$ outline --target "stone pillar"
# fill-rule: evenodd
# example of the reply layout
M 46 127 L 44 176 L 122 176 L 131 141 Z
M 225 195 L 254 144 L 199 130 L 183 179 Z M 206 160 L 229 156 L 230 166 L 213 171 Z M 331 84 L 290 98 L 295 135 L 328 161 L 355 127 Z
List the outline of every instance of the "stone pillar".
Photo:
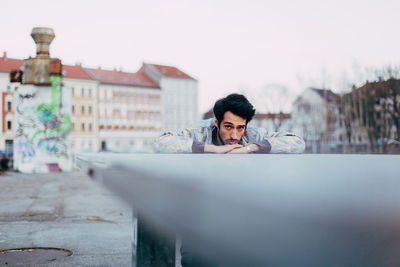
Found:
M 70 116 L 71 104 L 71 93 L 62 91 L 61 82 L 62 67 L 60 59 L 50 59 L 49 47 L 55 36 L 52 29 L 39 27 L 40 28 L 33 28 L 31 35 L 35 42 L 37 47 L 37 54 L 35 58 L 29 58 L 24 60 L 24 64 L 23 83 L 17 89 L 14 97 L 14 101 L 16 109 L 15 115 L 14 156 L 14 169 L 27 173 L 36 172 L 44 172 L 61 170 L 66 171 L 71 170 L 72 164 L 68 134 L 71 126 Z

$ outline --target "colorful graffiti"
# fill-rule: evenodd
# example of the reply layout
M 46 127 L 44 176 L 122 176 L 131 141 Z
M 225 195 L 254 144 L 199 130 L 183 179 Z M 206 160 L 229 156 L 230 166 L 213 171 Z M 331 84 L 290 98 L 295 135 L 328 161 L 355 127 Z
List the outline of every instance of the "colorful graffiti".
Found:
M 69 117 L 61 115 L 59 111 L 61 96 L 60 91 L 60 87 L 61 79 L 60 75 L 51 75 L 51 104 L 40 104 L 37 108 L 37 117 L 44 127 L 44 129 L 38 129 L 31 138 L 34 140 L 39 138 L 38 144 L 47 143 L 47 145 L 40 145 L 39 147 L 51 153 L 61 154 L 55 152 L 59 151 L 56 148 L 56 143 L 61 141 L 64 139 L 66 132 L 67 134 L 71 127 L 71 121 Z
M 22 159 L 23 162 L 30 162 L 35 155 L 36 154 L 35 151 L 34 147 L 32 143 L 28 141 L 27 137 L 25 135 L 21 135 L 16 144 L 16 148 L 17 152 Z
M 71 119 L 60 111 L 61 101 L 61 75 L 51 75 L 51 88 L 46 88 L 29 85 L 23 85 L 18 89 L 15 100 L 16 108 L 16 115 L 15 146 L 16 152 L 20 158 L 20 163 L 25 163 L 29 162 L 33 163 L 45 160 L 51 163 L 58 162 L 58 160 L 69 160 L 69 147 L 67 143 L 67 136 L 71 127 Z M 52 100 L 46 103 L 45 100 Z

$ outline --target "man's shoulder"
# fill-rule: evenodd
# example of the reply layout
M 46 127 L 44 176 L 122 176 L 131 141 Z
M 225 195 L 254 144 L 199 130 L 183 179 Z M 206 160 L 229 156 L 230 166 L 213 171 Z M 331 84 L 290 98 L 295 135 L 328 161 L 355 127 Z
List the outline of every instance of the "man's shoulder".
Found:
M 208 128 L 213 126 L 214 124 L 214 118 L 211 118 L 207 119 L 198 121 L 195 127 L 196 128 Z
M 265 128 L 252 126 L 253 125 L 250 125 L 247 127 L 247 131 L 246 131 L 248 135 L 258 134 L 262 134 L 267 133 L 267 130 Z
M 189 133 L 195 133 L 199 134 L 200 133 L 212 131 L 213 125 L 214 125 L 214 121 L 211 117 L 211 119 L 201 120 L 196 122 L 196 123 L 185 128 L 184 131 L 188 132 Z

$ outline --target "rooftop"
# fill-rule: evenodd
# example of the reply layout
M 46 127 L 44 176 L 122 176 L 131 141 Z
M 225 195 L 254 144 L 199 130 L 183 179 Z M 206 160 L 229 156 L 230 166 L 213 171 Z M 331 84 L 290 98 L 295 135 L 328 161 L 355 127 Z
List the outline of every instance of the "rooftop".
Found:
M 17 70 L 21 68 L 24 64 L 24 61 L 19 59 L 16 59 L 8 58 L 5 53 L 1 58 L 0 56 L 0 72 L 6 72 L 8 73 L 13 70 Z
M 104 84 L 114 84 L 132 86 L 146 87 L 155 88 L 159 88 L 158 84 L 151 80 L 148 76 L 141 72 L 135 73 L 131 73 L 113 70 L 106 70 L 98 68 L 98 69 L 89 68 L 85 68 L 85 71 L 94 79 L 99 81 Z
M 110 70 L 98 68 L 85 68 L 79 65 L 62 65 L 62 76 L 66 78 L 92 80 L 96 80 L 104 84 L 110 84 L 132 86 L 154 88 L 160 88 L 158 84 L 146 75 L 142 67 L 137 73 L 126 72 L 115 70 Z M 155 68 L 162 76 L 167 77 L 196 80 L 177 68 L 172 66 L 153 64 L 146 64 Z M 24 60 L 18 59 L 8 58 L 5 51 L 3 55 L 0 59 L 0 72 L 4 72 L 8 73 L 11 71 L 19 69 L 24 66 Z
M 190 76 L 177 68 L 172 66 L 161 65 L 155 64 L 149 64 L 159 71 L 162 75 L 162 76 L 176 78 L 188 79 L 195 80 L 195 79 Z
M 74 65 L 76 66 L 66 65 L 62 65 L 62 76 L 66 78 L 79 79 L 83 79 L 92 80 L 91 76 L 80 66 Z

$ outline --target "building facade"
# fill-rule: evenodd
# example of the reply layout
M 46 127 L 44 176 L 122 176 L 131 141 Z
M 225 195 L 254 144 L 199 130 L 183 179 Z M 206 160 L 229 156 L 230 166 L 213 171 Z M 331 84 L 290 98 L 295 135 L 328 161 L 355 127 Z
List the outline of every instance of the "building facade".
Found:
M 342 141 L 343 129 L 340 124 L 338 102 L 341 97 L 330 90 L 324 89 L 308 88 L 293 102 L 292 113 L 292 122 L 293 132 L 297 133 L 304 138 L 308 151 L 315 153 L 323 152 L 327 152 Z
M 91 77 L 99 82 L 98 97 L 98 114 L 99 128 L 98 137 L 101 151 L 130 152 L 151 152 L 153 149 L 153 140 L 161 133 L 163 124 L 162 109 L 162 94 L 159 86 L 143 73 L 131 73 L 113 70 L 95 69 L 86 69 L 86 71 Z
M 73 152 L 85 151 L 88 152 L 95 152 L 99 151 L 98 132 L 98 90 L 99 82 L 92 79 L 88 73 L 79 65 L 72 66 L 68 65 L 63 65 L 63 89 L 69 91 L 71 95 L 72 101 L 71 109 L 70 113 L 72 122 L 70 135 L 71 139 L 71 148 Z
M 163 130 L 178 131 L 185 127 L 195 124 L 199 118 L 198 115 L 198 84 L 197 80 L 175 67 L 153 64 L 144 63 L 142 67 L 139 71 L 139 73 L 144 73 L 160 87 L 162 93 L 163 109 L 164 120 L 163 121 Z
M 164 131 L 169 130 L 175 131 L 195 123 L 198 119 L 198 81 L 176 67 L 144 63 L 137 73 L 101 69 L 85 68 L 79 65 L 62 65 L 62 93 L 71 96 L 71 106 L 70 115 L 72 124 L 69 137 L 72 152 L 92 152 L 103 151 L 126 152 L 151 152 L 154 139 Z M 12 149 L 14 134 L 14 107 L 13 94 L 19 83 L 10 83 L 10 72 L 19 69 L 23 69 L 24 61 L 19 59 L 9 59 L 5 53 L 0 59 L 0 87 L 2 98 L 0 102 L 2 113 L 1 119 L 0 150 Z
M 24 64 L 22 60 L 8 58 L 5 51 L 3 55 L 0 59 L 0 88 L 1 96 L 0 107 L 1 111 L 0 122 L 1 127 L 0 142 L 0 151 L 8 155 L 12 154 L 13 147 L 14 133 L 14 116 L 15 108 L 13 98 L 14 100 L 14 93 L 19 84 L 20 83 L 10 83 L 10 70 L 20 70 Z

